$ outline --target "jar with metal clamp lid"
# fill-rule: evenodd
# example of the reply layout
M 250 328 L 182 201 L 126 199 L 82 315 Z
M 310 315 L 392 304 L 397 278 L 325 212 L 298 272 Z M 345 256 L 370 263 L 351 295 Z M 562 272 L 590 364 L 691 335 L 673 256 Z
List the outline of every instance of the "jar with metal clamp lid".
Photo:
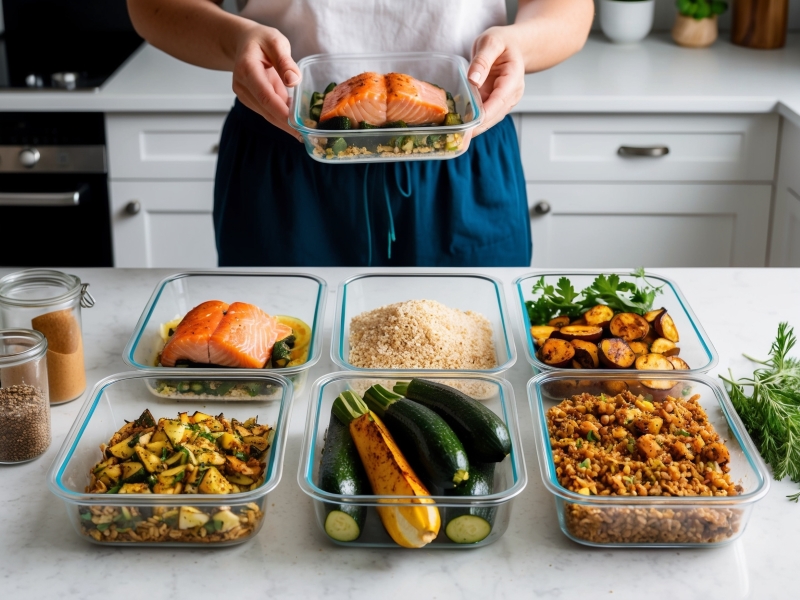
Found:
M 81 321 L 81 308 L 94 306 L 94 299 L 87 290 L 88 284 L 83 283 L 77 276 L 54 270 L 32 269 L 12 273 L 0 279 L 0 323 L 2 327 L 33 329 L 42 333 L 47 338 L 47 366 L 50 403 L 61 403 L 73 400 L 81 396 L 86 387 L 83 340 Z

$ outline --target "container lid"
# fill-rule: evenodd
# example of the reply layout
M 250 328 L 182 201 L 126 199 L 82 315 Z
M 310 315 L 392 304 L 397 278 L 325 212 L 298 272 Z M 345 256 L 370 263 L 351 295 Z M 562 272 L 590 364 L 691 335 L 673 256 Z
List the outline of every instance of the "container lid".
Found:
M 6 329 L 0 331 L 0 368 L 12 367 L 44 356 L 47 349 L 47 340 L 41 332 L 35 330 L 21 329 Z
M 81 305 L 86 308 L 94 305 L 94 300 L 87 290 L 88 284 L 82 284 L 80 278 L 74 275 L 61 272 L 56 270 L 38 269 L 31 269 L 12 273 L 0 279 L 0 304 L 22 307 L 50 307 L 73 299 L 81 294 Z

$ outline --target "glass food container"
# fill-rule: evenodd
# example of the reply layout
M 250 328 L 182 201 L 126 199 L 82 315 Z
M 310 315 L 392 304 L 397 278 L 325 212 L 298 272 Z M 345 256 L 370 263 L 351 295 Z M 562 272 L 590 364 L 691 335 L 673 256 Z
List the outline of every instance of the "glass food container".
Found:
M 355 367 L 350 361 L 350 325 L 352 318 L 360 314 L 389 304 L 411 300 L 433 300 L 453 309 L 476 312 L 484 316 L 491 326 L 497 366 L 489 369 L 454 369 L 446 372 L 463 374 L 467 373 L 498 374 L 510 368 L 516 362 L 516 351 L 506 306 L 502 282 L 486 275 L 451 273 L 379 273 L 354 276 L 340 284 L 333 330 L 331 353 L 332 361 L 344 369 L 365 373 L 372 373 L 375 369 Z M 413 369 L 421 375 L 428 373 L 442 373 L 443 369 Z
M 81 538 L 98 544 L 126 546 L 227 546 L 241 543 L 254 537 L 263 525 L 268 495 L 280 482 L 292 397 L 292 386 L 280 375 L 264 374 L 258 377 L 223 372 L 214 376 L 221 381 L 265 386 L 275 389 L 274 400 L 251 399 L 232 403 L 223 399 L 181 400 L 153 397 L 142 382 L 148 379 L 148 374 L 134 372 L 114 375 L 99 382 L 86 400 L 47 475 L 48 488 L 65 503 L 67 519 Z M 157 422 L 159 418 L 176 419 L 179 412 L 193 414 L 196 410 L 214 416 L 223 413 L 227 419 L 246 420 L 257 415 L 259 423 L 273 427 L 271 445 L 267 451 L 264 483 L 256 489 L 233 494 L 158 494 L 152 493 L 118 494 L 86 492 L 92 470 L 104 457 L 98 448 L 127 422 L 138 418 L 146 408 Z M 235 527 L 208 527 L 221 510 L 231 513 L 239 520 Z M 197 379 L 197 373 L 178 373 L 180 381 Z
M 0 464 L 11 464 L 29 461 L 43 454 L 51 443 L 51 425 L 47 375 L 47 341 L 40 331 L 21 329 L 0 329 Z
M 507 529 L 511 513 L 512 499 L 521 493 L 527 484 L 527 476 L 523 456 L 516 408 L 512 386 L 504 379 L 479 375 L 452 376 L 439 374 L 434 379 L 457 388 L 471 396 L 480 397 L 481 402 L 501 417 L 508 429 L 512 446 L 512 452 L 495 467 L 493 494 L 485 496 L 429 496 L 439 509 L 441 520 L 439 535 L 424 548 L 434 549 L 467 549 L 485 546 L 497 541 Z M 316 521 L 324 535 L 327 506 L 348 505 L 366 507 L 366 520 L 360 537 L 352 542 L 331 541 L 342 546 L 400 548 L 386 532 L 375 507 L 389 502 L 401 506 L 420 506 L 412 503 L 413 496 L 357 495 L 348 496 L 330 493 L 318 488 L 319 469 L 333 402 L 341 392 L 350 390 L 362 395 L 370 386 L 379 383 L 390 389 L 395 383 L 410 381 L 416 374 L 409 372 L 384 372 L 367 375 L 348 372 L 333 373 L 319 378 L 314 384 L 311 393 L 298 476 L 300 488 L 313 499 Z M 449 540 L 445 532 L 446 522 L 457 511 L 464 513 L 464 509 L 485 509 L 493 515 L 493 524 L 489 535 L 480 542 L 469 544 L 458 544 Z
M 251 271 L 210 271 L 206 272 L 183 272 L 168 276 L 157 285 L 140 318 L 123 352 L 123 362 L 136 369 L 148 371 L 159 377 L 169 377 L 176 369 L 158 366 L 158 357 L 165 344 L 165 331 L 194 307 L 208 300 L 220 300 L 230 303 L 235 301 L 251 303 L 273 316 L 286 315 L 302 320 L 311 330 L 304 333 L 306 342 L 292 351 L 297 353 L 287 367 L 279 369 L 234 369 L 236 375 L 260 375 L 274 373 L 286 376 L 294 385 L 297 393 L 306 381 L 308 370 L 320 359 L 327 285 L 324 280 L 312 275 L 296 273 L 270 273 Z M 156 384 L 159 380 L 153 379 L 152 393 L 168 396 L 194 398 L 220 395 L 216 379 L 195 382 L 194 389 L 184 383 L 178 387 Z M 236 386 L 228 396 L 241 396 L 241 386 Z M 195 368 L 194 372 L 203 372 L 209 369 Z
M 480 94 L 477 89 L 467 78 L 468 62 L 461 56 L 431 52 L 406 53 L 340 54 L 313 55 L 298 61 L 302 79 L 298 87 L 294 88 L 289 121 L 289 125 L 301 133 L 308 153 L 313 159 L 330 164 L 341 164 L 411 160 L 449 159 L 461 155 L 468 149 L 474 130 L 483 120 L 483 107 Z M 329 131 L 316 128 L 317 124 L 310 116 L 310 105 L 314 92 L 323 93 L 332 81 L 338 83 L 365 72 L 390 73 L 402 73 L 440 86 L 452 95 L 456 111 L 462 117 L 463 124 L 444 126 L 413 126 L 402 128 L 353 129 L 345 131 Z
M 706 373 L 715 367 L 718 361 L 718 355 L 714 347 L 676 283 L 668 279 L 657 275 L 647 274 L 648 281 L 663 286 L 661 293 L 655 297 L 653 309 L 664 307 L 673 320 L 680 336 L 677 346 L 679 350 L 678 356 L 690 366 L 689 373 Z M 533 368 L 534 373 L 560 370 L 544 363 L 536 355 L 536 347 L 530 332 L 531 323 L 524 302 L 535 299 L 532 293 L 533 284 L 543 276 L 547 285 L 555 285 L 560 277 L 568 277 L 577 292 L 592 284 L 595 278 L 605 272 L 598 271 L 548 272 L 542 271 L 523 275 L 515 280 L 517 313 L 523 339 L 526 358 Z M 616 272 L 622 280 L 633 281 L 629 272 Z M 601 364 L 601 369 L 593 370 L 594 373 L 606 371 L 619 373 L 619 369 L 603 369 Z M 621 369 L 627 371 L 636 369 Z
M 721 385 L 714 379 L 702 374 L 653 372 L 616 374 L 582 371 L 573 373 L 562 371 L 541 373 L 528 382 L 528 397 L 533 416 L 535 437 L 542 480 L 555 499 L 559 525 L 563 533 L 575 542 L 597 547 L 715 547 L 731 543 L 743 534 L 755 503 L 767 494 L 770 483 L 769 473 Z M 617 389 L 627 389 L 649 401 L 699 396 L 698 402 L 729 451 L 730 480 L 741 487 L 740 494 L 732 496 L 663 496 L 585 495 L 568 490 L 558 480 L 546 419 L 546 411 L 575 394 L 586 393 L 611 397 Z M 655 391 L 653 384 L 666 381 L 672 384 L 670 389 Z
M 81 313 L 81 308 L 93 307 L 95 300 L 87 290 L 89 283 L 83 283 L 77 276 L 53 270 L 32 269 L 12 273 L 0 279 L 0 323 L 7 328 L 29 328 L 41 331 L 48 340 L 47 357 L 47 366 L 50 402 L 54 404 L 72 401 L 81 396 L 86 388 Z

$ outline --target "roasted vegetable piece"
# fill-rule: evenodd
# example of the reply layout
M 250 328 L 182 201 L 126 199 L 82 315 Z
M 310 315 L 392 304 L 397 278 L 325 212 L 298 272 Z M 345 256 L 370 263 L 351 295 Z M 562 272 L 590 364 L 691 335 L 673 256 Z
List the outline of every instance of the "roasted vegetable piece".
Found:
M 628 386 L 625 381 L 617 380 L 607 380 L 602 382 L 601 386 L 606 393 L 612 397 L 622 393 L 628 390 Z
M 403 454 L 413 465 L 420 467 L 419 473 L 435 488 L 448 489 L 454 487 L 469 477 L 469 461 L 462 443 L 445 420 L 430 408 L 394 393 L 379 385 L 373 385 L 364 394 L 364 401 L 373 413 L 378 414 L 389 429 Z
M 658 309 L 649 311 L 644 315 L 645 320 L 649 323 L 653 323 L 661 314 L 666 312 L 666 309 L 662 307 Z
M 454 388 L 439 382 L 416 378 L 408 382 L 398 382 L 394 387 L 395 392 L 403 394 L 408 398 L 431 409 L 444 419 L 463 443 L 470 461 L 485 462 L 501 462 L 511 451 L 511 444 L 509 432 L 503 420 L 485 405 Z
M 606 327 L 614 316 L 614 312 L 609 306 L 600 304 L 595 306 L 584 313 L 583 318 L 586 322 L 586 324 L 595 326 Z
M 337 85 L 334 81 L 328 84 L 323 93 L 326 95 L 331 92 L 335 89 Z
M 295 343 L 295 339 L 293 335 L 288 336 L 288 337 L 278 341 L 273 345 L 272 356 L 272 366 L 278 368 L 285 368 L 291 360 L 291 352 Z
M 348 116 L 336 116 L 320 122 L 318 124 L 318 129 L 327 130 L 352 130 L 352 124 Z
M 588 369 L 595 369 L 599 367 L 599 353 L 597 344 L 578 339 L 570 342 L 573 346 L 575 350 L 575 355 L 572 362 L 573 368 Z
M 463 124 L 463 120 L 459 114 L 454 112 L 446 113 L 443 125 L 448 126 L 459 125 Z
M 565 315 L 561 315 L 563 316 L 556 317 L 550 320 L 547 325 L 552 327 L 559 328 L 566 326 L 570 324 L 570 317 Z
M 631 349 L 637 357 L 641 356 L 650 352 L 649 345 L 641 341 L 633 341 L 628 343 Z
M 544 343 L 551 335 L 553 332 L 557 331 L 557 328 L 550 326 L 545 325 L 541 326 L 531 326 L 530 331 L 532 337 L 536 345 L 541 347 Z
M 636 355 L 624 340 L 620 338 L 609 338 L 601 341 L 598 346 L 600 361 L 604 366 L 611 368 L 630 368 L 636 359 Z
M 653 323 L 655 329 L 658 335 L 671 341 L 676 343 L 679 342 L 679 334 L 674 322 L 668 313 L 665 311 L 657 317 Z
M 601 338 L 604 330 L 599 326 L 581 325 L 569 325 L 564 327 L 563 327 L 556 333 L 551 334 L 551 337 L 556 337 L 570 341 L 574 340 L 595 341 L 595 342 Z
M 640 357 L 636 359 L 636 368 L 639 370 L 649 370 L 670 371 L 674 370 L 672 363 L 663 355 L 651 353 Z M 675 381 L 663 379 L 654 379 L 652 380 L 642 380 L 641 384 L 646 387 L 655 390 L 668 390 L 677 385 Z
M 541 359 L 544 363 L 554 367 L 562 368 L 568 366 L 575 355 L 575 349 L 569 341 L 561 339 L 548 338 L 541 348 Z
M 429 492 L 419 479 L 400 451 L 388 430 L 377 415 L 371 412 L 360 398 L 353 394 L 341 394 L 334 402 L 332 410 L 341 421 L 347 424 L 374 494 L 381 495 L 430 496 Z M 380 506 L 376 509 L 387 532 L 395 542 L 404 547 L 417 548 L 430 543 L 438 534 L 441 522 L 439 512 L 430 498 L 418 498 L 413 502 L 420 506 Z
M 646 336 L 650 330 L 650 326 L 644 318 L 634 313 L 619 313 L 612 318 L 609 324 L 609 331 L 615 337 L 621 338 L 628 342 L 639 340 Z
M 360 495 L 369 493 L 369 484 L 361 462 L 347 426 L 332 413 L 325 438 L 325 443 L 319 473 L 319 487 L 323 490 L 334 494 L 349 495 Z M 367 507 L 358 505 L 325 503 L 326 517 L 324 527 L 326 532 L 332 539 L 343 542 L 353 541 L 360 536 L 366 520 Z
M 667 356 L 667 358 L 672 365 L 674 370 L 690 370 L 689 365 L 683 359 L 676 356 Z
M 215 466 L 210 466 L 206 471 L 204 476 L 198 488 L 198 491 L 203 494 L 227 494 L 231 493 L 232 489 L 231 485 Z
M 497 509 L 496 507 L 447 507 L 445 511 L 446 526 L 445 533 L 451 541 L 461 544 L 470 544 L 479 542 L 485 539 L 491 532 Z M 470 479 L 446 493 L 453 496 L 485 496 L 493 493 L 495 463 L 474 463 L 471 468 Z
M 677 356 L 680 352 L 680 348 L 673 342 L 665 338 L 658 338 L 650 345 L 650 352 L 658 354 L 662 354 L 665 356 Z

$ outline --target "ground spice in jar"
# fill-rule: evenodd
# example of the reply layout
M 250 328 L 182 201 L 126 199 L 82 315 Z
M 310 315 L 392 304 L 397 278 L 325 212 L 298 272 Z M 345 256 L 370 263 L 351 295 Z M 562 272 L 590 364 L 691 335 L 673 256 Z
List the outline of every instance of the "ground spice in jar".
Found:
M 0 389 L 0 462 L 17 462 L 29 460 L 38 456 L 46 451 L 51 441 L 50 409 L 46 394 L 38 388 L 30 385 L 12 385 Z
M 48 341 L 47 362 L 50 402 L 57 403 L 75 399 L 86 389 L 86 383 L 81 328 L 71 308 L 45 314 L 32 319 L 32 328 L 44 334 Z

